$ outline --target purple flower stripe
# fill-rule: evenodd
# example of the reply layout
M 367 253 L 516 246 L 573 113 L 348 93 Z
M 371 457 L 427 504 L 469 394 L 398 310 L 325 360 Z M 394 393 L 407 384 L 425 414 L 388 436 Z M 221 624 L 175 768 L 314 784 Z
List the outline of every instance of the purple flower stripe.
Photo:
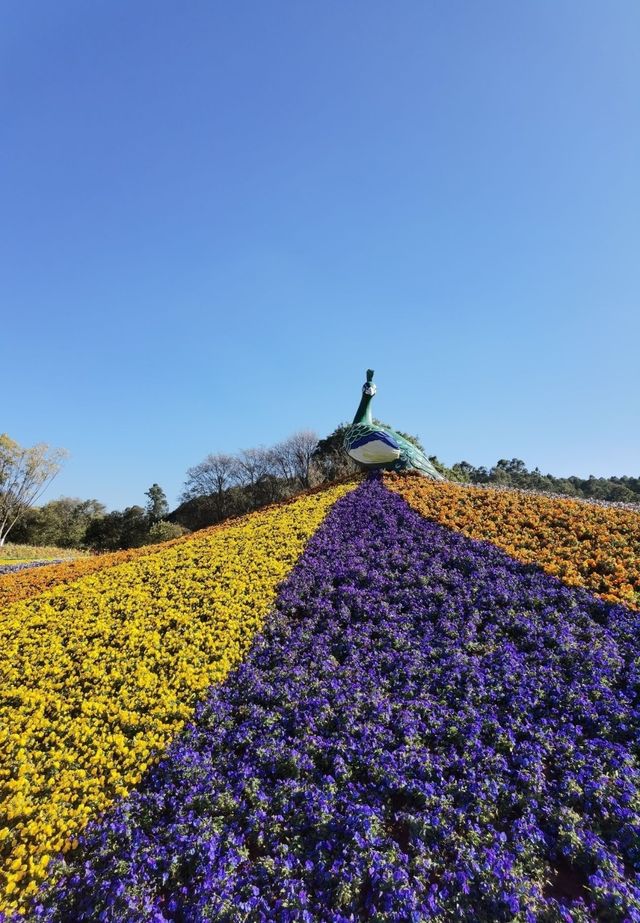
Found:
M 141 788 L 88 828 L 76 853 L 56 865 L 34 908 L 35 918 L 47 921 L 284 921 L 348 923 L 355 921 L 640 921 L 639 613 L 605 603 L 512 559 L 489 544 L 473 541 L 420 517 L 378 481 L 369 481 L 337 503 L 281 590 L 276 611 L 243 664 L 211 694 Z

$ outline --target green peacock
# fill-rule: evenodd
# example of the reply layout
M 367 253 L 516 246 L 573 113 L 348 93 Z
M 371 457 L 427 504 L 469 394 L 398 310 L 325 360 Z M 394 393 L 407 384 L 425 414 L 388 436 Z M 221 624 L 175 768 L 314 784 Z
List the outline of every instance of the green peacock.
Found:
M 352 424 L 345 431 L 343 445 L 348 455 L 361 465 L 368 469 L 380 469 L 398 471 L 415 470 L 426 476 L 436 480 L 444 480 L 443 476 L 438 472 L 423 452 L 393 429 L 373 421 L 371 410 L 371 401 L 377 390 L 373 382 L 374 370 L 367 370 L 367 379 L 362 389 L 362 397 Z

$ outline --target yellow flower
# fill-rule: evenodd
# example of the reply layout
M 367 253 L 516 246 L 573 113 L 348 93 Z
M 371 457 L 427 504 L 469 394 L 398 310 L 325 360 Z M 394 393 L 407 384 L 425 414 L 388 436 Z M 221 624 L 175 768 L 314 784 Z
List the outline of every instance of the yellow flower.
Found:
M 25 899 L 43 878 L 51 854 L 74 847 L 75 838 L 88 821 L 119 796 L 126 796 L 192 713 L 195 705 L 211 684 L 220 682 L 241 659 L 274 602 L 277 589 L 334 502 L 356 485 L 351 482 L 246 517 L 228 525 L 165 544 L 151 554 L 144 554 L 10 605 L 0 614 L 0 648 L 3 652 L 0 705 L 0 739 L 4 757 L 0 773 L 0 838 L 5 858 L 0 874 L 0 884 L 5 895 L 0 910 L 24 909 Z

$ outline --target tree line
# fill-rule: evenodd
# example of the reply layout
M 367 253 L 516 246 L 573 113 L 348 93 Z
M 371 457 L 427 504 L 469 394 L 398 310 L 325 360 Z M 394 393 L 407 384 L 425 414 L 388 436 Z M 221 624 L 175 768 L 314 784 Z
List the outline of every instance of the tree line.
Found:
M 100 501 L 63 497 L 36 508 L 35 502 L 57 473 L 65 453 L 40 444 L 30 449 L 22 448 L 5 434 L 0 436 L 0 546 L 10 531 L 12 542 L 102 551 L 123 549 L 164 541 L 286 499 L 306 489 L 337 480 L 357 472 L 357 466 L 345 453 L 342 446 L 346 424 L 340 424 L 329 436 L 320 439 L 314 431 L 302 430 L 270 447 L 249 448 L 234 454 L 213 452 L 187 471 L 179 505 L 171 513 L 163 489 L 155 482 L 145 493 L 146 503 L 108 512 Z M 537 467 L 530 471 L 522 459 L 501 459 L 490 469 L 463 461 L 447 467 L 435 456 L 429 456 L 432 463 L 448 479 L 462 483 L 483 484 L 554 493 L 579 498 L 640 504 L 640 478 L 627 476 L 606 478 L 557 477 L 542 473 Z M 424 452 L 418 436 L 402 434 Z
M 218 523 L 230 517 L 238 516 L 267 505 L 284 500 L 304 490 L 342 475 L 338 464 L 332 466 L 326 463 L 326 453 L 318 452 L 319 440 L 315 431 L 303 430 L 270 447 L 261 447 L 242 450 L 236 454 L 218 453 L 210 454 L 198 464 L 188 470 L 180 505 L 167 519 L 191 530 Z
M 640 477 L 624 476 L 607 478 L 591 476 L 584 478 L 573 476 L 562 478 L 542 473 L 538 467 L 529 470 L 523 460 L 516 458 L 498 460 L 494 466 L 487 468 L 482 466 L 476 467 L 464 460 L 446 468 L 435 456 L 430 459 L 436 467 L 448 479 L 466 483 L 493 485 L 540 492 L 552 493 L 576 498 L 612 502 L 640 504 Z
M 112 551 L 156 543 L 178 537 L 188 531 L 178 524 L 167 521 L 169 507 L 164 492 L 160 486 L 154 483 L 145 493 L 147 500 L 145 506 L 135 505 L 119 510 L 108 512 L 103 504 L 94 499 L 88 500 L 66 497 L 51 501 L 41 507 L 26 510 L 11 534 L 12 541 L 20 544 L 56 546 L 62 548 L 83 548 L 98 551 Z
M 64 497 L 35 508 L 31 503 L 49 483 L 59 468 L 60 456 L 56 449 L 49 453 L 47 446 L 38 446 L 38 459 L 42 461 L 40 476 L 34 478 L 33 491 L 11 495 L 13 481 L 3 477 L 3 444 L 0 442 L 0 515 L 3 497 L 11 514 L 7 513 L 12 542 L 23 544 L 85 548 L 97 551 L 125 549 L 166 540 L 288 498 L 305 489 L 346 474 L 355 469 L 347 458 L 341 460 L 337 445 L 324 449 L 316 433 L 304 430 L 272 446 L 246 449 L 234 454 L 220 453 L 210 454 L 198 464 L 188 469 L 179 505 L 171 514 L 163 489 L 155 483 L 146 492 L 146 506 L 135 505 L 108 513 L 100 501 Z M 6 437 L 14 453 L 26 452 Z M 4 471 L 12 467 L 7 450 Z

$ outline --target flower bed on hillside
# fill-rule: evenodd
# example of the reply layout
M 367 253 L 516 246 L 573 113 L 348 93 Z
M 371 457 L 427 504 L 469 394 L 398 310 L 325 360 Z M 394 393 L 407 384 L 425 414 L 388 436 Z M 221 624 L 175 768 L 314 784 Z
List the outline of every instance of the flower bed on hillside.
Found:
M 158 544 L 154 544 L 113 552 L 94 554 L 83 552 L 69 551 L 69 554 L 79 554 L 84 556 L 60 562 L 48 562 L 40 568 L 26 572 L 16 572 L 0 573 L 0 610 L 13 603 L 48 591 L 59 585 L 71 583 L 85 576 L 103 571 L 114 566 L 163 552 L 166 548 L 192 541 L 195 536 L 189 534 Z M 272 509 L 281 508 L 298 500 L 303 497 L 325 492 L 328 487 L 321 485 L 272 506 L 263 508 L 249 515 L 262 516 Z M 197 532 L 198 538 L 224 530 L 239 522 L 248 520 L 248 515 L 225 520 L 220 523 Z M 347 486 L 350 490 L 360 478 L 352 478 L 335 484 L 334 487 Z
M 48 561 L 36 568 L 25 567 L 25 569 L 0 572 L 0 610 L 14 603 L 48 591 L 59 585 L 73 582 L 83 577 L 105 570 L 110 567 L 131 561 L 157 553 L 171 544 L 182 543 L 189 540 L 189 535 L 160 545 L 150 545 L 128 550 L 81 557 L 67 561 Z
M 314 921 L 397 923 L 401 921 L 639 921 L 639 690 L 640 614 L 595 598 L 502 553 L 424 519 L 378 482 L 369 482 L 339 501 L 314 537 L 280 593 L 276 609 L 244 661 L 208 698 L 140 788 L 88 828 L 76 853 L 53 868 L 51 882 L 37 900 L 35 916 L 42 920 L 175 921 Z
M 585 587 L 610 602 L 619 602 L 640 609 L 640 512 L 567 499 L 560 499 L 513 490 L 482 488 L 445 482 L 436 483 L 420 476 L 391 476 L 384 476 L 387 486 L 398 493 L 424 516 L 462 532 L 472 538 L 491 541 L 518 560 L 539 565 L 548 573 L 559 576 L 566 584 Z
M 332 504 L 353 487 L 344 484 L 177 543 L 168 543 L 155 552 L 12 605 L 0 613 L 0 748 L 4 757 L 0 769 L 0 852 L 5 909 L 21 908 L 44 875 L 51 856 L 72 847 L 83 826 L 119 796 L 126 795 L 191 714 L 197 700 L 239 662 L 274 601 L 277 586 L 287 574 Z

